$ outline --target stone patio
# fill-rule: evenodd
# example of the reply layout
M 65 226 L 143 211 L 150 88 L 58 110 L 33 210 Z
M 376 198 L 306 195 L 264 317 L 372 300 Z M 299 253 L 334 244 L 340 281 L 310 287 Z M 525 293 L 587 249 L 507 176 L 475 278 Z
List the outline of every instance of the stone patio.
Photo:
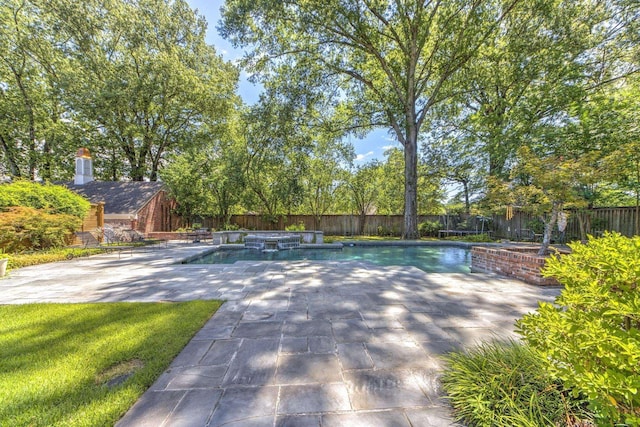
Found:
M 431 274 L 412 267 L 381 267 L 359 262 L 241 262 L 231 265 L 182 265 L 175 262 L 212 248 L 208 245 L 182 245 L 111 254 L 21 269 L 0 280 L 0 303 L 52 302 L 175 301 L 198 299 L 222 299 L 227 301 L 190 342 L 172 364 L 116 425 L 120 426 L 446 426 L 453 425 L 438 379 L 442 367 L 441 354 L 487 339 L 513 337 L 513 320 L 536 308 L 538 300 L 553 301 L 559 288 L 542 288 L 487 274 Z

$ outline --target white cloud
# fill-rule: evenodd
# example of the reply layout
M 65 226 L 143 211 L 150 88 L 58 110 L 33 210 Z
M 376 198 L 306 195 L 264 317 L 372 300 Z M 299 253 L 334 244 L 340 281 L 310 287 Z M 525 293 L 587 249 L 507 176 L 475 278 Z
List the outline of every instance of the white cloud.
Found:
M 363 161 L 365 158 L 373 156 L 374 152 L 372 151 L 370 151 L 364 154 L 357 154 L 355 161 Z
M 398 147 L 398 144 L 394 144 L 392 145 L 386 145 L 381 147 L 382 150 L 385 151 Z

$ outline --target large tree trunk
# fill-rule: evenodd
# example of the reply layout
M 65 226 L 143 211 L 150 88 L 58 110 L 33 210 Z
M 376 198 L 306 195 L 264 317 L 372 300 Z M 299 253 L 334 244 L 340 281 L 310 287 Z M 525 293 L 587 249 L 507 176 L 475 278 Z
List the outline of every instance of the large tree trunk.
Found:
M 467 180 L 466 180 L 462 180 L 464 194 L 465 204 L 465 213 L 469 216 L 471 212 L 470 205 L 469 183 Z
M 360 219 L 359 224 L 359 229 L 358 233 L 360 236 L 364 235 L 364 231 L 365 229 L 367 216 L 366 213 L 366 209 L 365 211 L 364 209 L 360 211 L 359 218 Z
M 404 220 L 404 226 L 402 238 L 408 240 L 414 240 L 419 238 L 417 219 L 417 165 L 418 161 L 417 152 L 417 134 L 414 127 L 411 133 L 407 139 L 404 147 L 405 171 L 405 190 L 404 195 L 405 199 Z

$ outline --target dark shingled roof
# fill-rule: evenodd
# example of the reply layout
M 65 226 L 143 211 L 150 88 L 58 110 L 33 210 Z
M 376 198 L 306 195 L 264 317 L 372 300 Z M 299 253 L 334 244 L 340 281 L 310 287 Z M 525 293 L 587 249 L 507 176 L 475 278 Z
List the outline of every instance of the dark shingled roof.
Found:
M 87 198 L 90 202 L 94 203 L 105 202 L 105 214 L 125 214 L 136 213 L 160 191 L 164 188 L 163 182 L 109 182 L 93 181 L 82 185 L 76 185 L 72 183 L 65 183 L 64 185 L 71 190 Z

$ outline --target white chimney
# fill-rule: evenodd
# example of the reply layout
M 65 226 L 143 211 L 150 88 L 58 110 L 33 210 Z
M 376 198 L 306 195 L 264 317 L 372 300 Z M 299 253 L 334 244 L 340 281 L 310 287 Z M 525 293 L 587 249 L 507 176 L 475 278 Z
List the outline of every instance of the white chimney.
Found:
M 92 161 L 90 153 L 87 148 L 81 148 L 76 152 L 75 167 L 75 174 L 74 185 L 82 185 L 87 183 L 93 181 L 92 165 Z

